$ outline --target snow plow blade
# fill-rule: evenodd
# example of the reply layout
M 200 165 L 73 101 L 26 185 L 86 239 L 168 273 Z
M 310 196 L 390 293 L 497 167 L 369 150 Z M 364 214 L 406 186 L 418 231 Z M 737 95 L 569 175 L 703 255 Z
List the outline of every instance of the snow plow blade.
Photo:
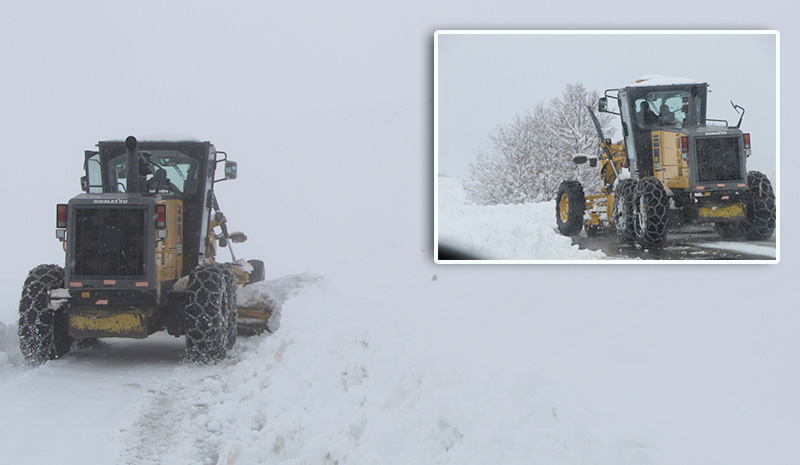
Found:
M 237 331 L 239 335 L 246 336 L 251 336 L 260 334 L 266 331 L 273 332 L 275 328 L 270 326 L 270 320 L 273 315 L 273 308 L 266 306 L 260 307 L 237 307 Z
M 318 286 L 324 278 L 320 275 L 306 272 L 284 276 L 268 281 L 262 281 L 246 285 L 237 289 L 237 331 L 239 335 L 246 336 L 258 335 L 265 332 L 273 333 L 279 329 L 283 304 L 289 299 L 311 286 Z
M 265 332 L 274 333 L 278 328 L 280 323 L 281 303 L 280 294 L 271 282 L 261 281 L 238 288 L 236 297 L 237 303 L 237 331 L 239 335 L 246 336 L 258 335 Z

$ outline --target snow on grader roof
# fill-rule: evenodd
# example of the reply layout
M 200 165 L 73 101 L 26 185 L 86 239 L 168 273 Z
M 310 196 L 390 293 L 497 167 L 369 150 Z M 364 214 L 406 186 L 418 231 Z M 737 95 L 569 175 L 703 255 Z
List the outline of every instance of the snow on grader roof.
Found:
M 168 133 L 154 133 L 156 134 L 151 134 L 145 137 L 138 138 L 139 141 L 154 142 L 203 142 L 200 138 L 194 136 Z M 126 137 L 116 138 L 112 138 L 105 140 L 108 142 L 122 142 L 126 140 Z
M 669 77 L 658 75 L 645 75 L 635 80 L 629 87 L 642 86 L 657 86 L 683 84 L 699 84 L 703 82 L 691 78 L 673 77 Z

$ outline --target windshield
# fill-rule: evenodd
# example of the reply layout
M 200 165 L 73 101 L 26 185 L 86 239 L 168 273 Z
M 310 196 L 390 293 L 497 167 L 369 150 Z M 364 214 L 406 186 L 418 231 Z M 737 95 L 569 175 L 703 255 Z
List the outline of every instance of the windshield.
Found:
M 689 112 L 689 92 L 684 90 L 652 91 L 634 101 L 637 125 L 642 129 L 651 129 L 658 126 L 682 126 L 686 124 Z M 701 114 L 702 97 L 696 97 L 696 114 Z
M 140 175 L 146 176 L 146 184 L 149 191 L 160 190 L 176 193 L 181 198 L 189 198 L 196 192 L 197 186 L 198 162 L 191 157 L 177 150 L 150 150 L 140 152 L 140 157 L 146 160 L 146 169 L 140 169 Z M 112 186 L 116 186 L 116 190 L 120 192 L 126 191 L 127 171 L 127 155 L 123 153 L 109 161 L 109 171 Z

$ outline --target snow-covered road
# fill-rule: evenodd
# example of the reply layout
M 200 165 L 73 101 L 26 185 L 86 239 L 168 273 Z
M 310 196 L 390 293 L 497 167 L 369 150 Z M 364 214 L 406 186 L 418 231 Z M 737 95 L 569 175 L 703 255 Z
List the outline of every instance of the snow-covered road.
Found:
M 0 430 L 0 464 L 7 465 L 42 463 L 112 463 L 120 448 L 120 441 L 133 418 L 140 414 L 140 406 L 143 398 L 157 380 L 171 375 L 182 358 L 184 350 L 182 341 L 164 334 L 158 334 L 146 341 L 120 340 L 103 341 L 94 347 L 80 350 L 65 359 L 53 361 L 34 369 L 26 369 L 19 365 L 3 366 L 0 370 L 2 376 L 0 384 Z

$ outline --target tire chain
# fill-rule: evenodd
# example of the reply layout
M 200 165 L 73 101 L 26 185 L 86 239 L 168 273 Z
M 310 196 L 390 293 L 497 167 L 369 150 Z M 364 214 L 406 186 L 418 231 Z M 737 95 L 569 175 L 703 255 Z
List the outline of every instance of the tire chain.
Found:
M 776 226 L 776 204 L 774 191 L 767 176 L 760 172 L 751 170 L 748 174 L 748 186 L 751 192 L 756 195 L 747 206 L 747 223 L 745 227 L 746 238 L 753 240 L 765 240 L 772 236 Z
M 623 244 L 629 245 L 634 244 L 636 240 L 635 227 L 635 199 L 636 181 L 632 179 L 624 179 L 619 182 L 615 188 L 614 209 L 612 217 L 618 239 Z
M 236 330 L 235 275 L 230 267 L 220 264 L 198 266 L 190 274 L 186 306 L 184 313 L 184 329 L 186 340 L 187 357 L 191 362 L 202 363 L 214 363 L 225 357 L 227 351 L 235 341 Z
M 636 213 L 637 221 L 635 221 L 636 237 L 637 243 L 643 247 L 656 247 L 662 245 L 666 238 L 666 232 L 668 224 L 668 213 L 669 199 L 660 181 L 653 178 L 642 178 L 636 186 Z
M 25 281 L 19 305 L 19 326 L 18 330 L 20 349 L 25 359 L 29 364 L 36 365 L 44 363 L 48 360 L 60 357 L 68 352 L 72 341 L 66 334 L 66 321 L 61 321 L 66 315 L 66 310 L 62 307 L 55 311 L 50 305 L 50 290 L 63 286 L 64 273 L 62 268 L 57 265 L 40 265 L 31 270 Z M 57 328 L 58 324 L 65 327 Z

